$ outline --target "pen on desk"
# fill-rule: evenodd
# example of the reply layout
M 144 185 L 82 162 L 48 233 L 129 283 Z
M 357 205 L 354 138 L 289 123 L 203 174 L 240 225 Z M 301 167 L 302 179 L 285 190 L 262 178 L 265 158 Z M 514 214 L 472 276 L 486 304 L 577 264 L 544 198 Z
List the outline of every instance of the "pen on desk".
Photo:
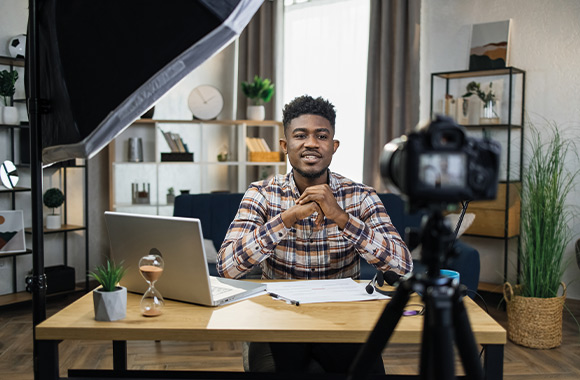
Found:
M 300 304 L 300 302 L 296 300 L 293 300 L 283 296 L 279 295 L 275 293 L 270 292 L 269 295 L 274 298 L 277 299 L 283 300 L 290 304 L 297 306 L 301 305 Z

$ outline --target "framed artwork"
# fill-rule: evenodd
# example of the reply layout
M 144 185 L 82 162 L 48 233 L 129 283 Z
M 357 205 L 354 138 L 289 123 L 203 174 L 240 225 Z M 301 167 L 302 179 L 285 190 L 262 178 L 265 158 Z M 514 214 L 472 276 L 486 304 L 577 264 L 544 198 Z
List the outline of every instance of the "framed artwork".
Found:
M 23 216 L 23 210 L 0 210 L 0 255 L 3 253 L 7 253 L 26 252 Z
M 509 48 L 510 20 L 501 21 L 481 24 L 474 24 L 472 30 L 470 55 L 469 58 L 469 71 L 502 68 L 509 66 Z

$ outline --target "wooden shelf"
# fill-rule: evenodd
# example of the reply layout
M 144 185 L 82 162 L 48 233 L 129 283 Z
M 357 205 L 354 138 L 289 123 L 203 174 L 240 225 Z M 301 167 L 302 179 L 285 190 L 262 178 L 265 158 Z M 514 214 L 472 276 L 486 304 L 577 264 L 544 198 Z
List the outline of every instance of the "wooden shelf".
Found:
M 0 64 L 5 65 L 11 65 L 17 67 L 24 67 L 25 65 L 25 59 L 23 58 L 17 58 L 2 56 L 0 56 Z
M 526 71 L 513 67 L 506 67 L 506 68 L 483 70 L 471 71 L 467 70 L 446 72 L 433 73 L 433 75 L 443 78 L 448 79 L 454 79 L 467 78 L 489 76 L 497 76 L 515 74 L 522 74 Z
M 30 188 L 20 187 L 14 187 L 13 189 L 1 188 L 0 189 L 0 193 L 7 193 L 22 192 L 26 192 L 31 190 Z
M 86 227 L 78 225 L 67 224 L 63 224 L 60 229 L 48 229 L 44 226 L 43 232 L 46 234 L 64 232 L 75 231 L 84 230 L 87 228 Z M 25 228 L 25 232 L 30 234 L 31 232 L 32 234 L 32 228 Z
M 18 252 L 4 252 L 0 253 L 0 258 L 2 258 L 18 256 L 30 254 L 32 253 L 32 250 L 30 249 L 26 249 L 26 251 Z
M 492 293 L 502 294 L 503 292 L 503 284 L 498 284 L 486 282 L 479 282 L 478 285 L 478 291 L 484 291 Z
M 0 297 L 0 307 L 22 303 L 27 302 L 32 300 L 32 293 L 27 292 L 23 291 L 19 292 L 2 295 Z M 76 286 L 75 289 L 67 291 L 54 293 L 45 295 L 48 298 L 53 297 L 60 296 L 77 292 L 86 292 L 85 288 L 80 286 Z

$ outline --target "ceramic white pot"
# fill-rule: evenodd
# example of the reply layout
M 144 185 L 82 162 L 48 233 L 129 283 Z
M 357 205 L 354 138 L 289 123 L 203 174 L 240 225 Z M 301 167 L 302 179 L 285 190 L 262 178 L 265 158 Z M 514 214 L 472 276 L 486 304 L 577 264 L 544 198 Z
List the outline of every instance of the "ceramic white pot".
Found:
M 61 227 L 61 215 L 59 214 L 51 214 L 46 216 L 46 228 L 49 229 L 60 229 Z
M 127 288 L 118 285 L 117 290 L 110 292 L 103 291 L 101 287 L 93 290 L 93 299 L 95 320 L 100 321 L 114 321 L 126 318 L 127 302 Z
M 20 119 L 19 115 L 18 108 L 13 106 L 5 106 L 2 111 L 3 117 L 3 124 L 10 125 L 17 125 L 20 123 Z
M 247 107 L 247 115 L 246 115 L 248 120 L 261 121 L 265 120 L 265 107 L 262 105 L 253 105 Z

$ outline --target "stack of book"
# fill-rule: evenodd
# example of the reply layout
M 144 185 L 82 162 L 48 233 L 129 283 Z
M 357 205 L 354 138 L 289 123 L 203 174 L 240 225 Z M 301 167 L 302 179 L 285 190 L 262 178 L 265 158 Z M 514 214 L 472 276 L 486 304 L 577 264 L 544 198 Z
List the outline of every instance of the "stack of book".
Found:
M 168 132 L 164 131 L 160 129 L 160 130 L 166 141 L 171 151 L 170 153 L 161 153 L 161 161 L 193 161 L 193 153 L 190 153 L 187 146 L 183 141 L 183 140 L 178 133 Z
M 255 162 L 277 162 L 281 161 L 281 156 L 280 152 L 273 152 L 270 148 L 267 143 L 263 138 L 251 137 L 246 137 L 246 144 L 248 148 L 248 161 Z

